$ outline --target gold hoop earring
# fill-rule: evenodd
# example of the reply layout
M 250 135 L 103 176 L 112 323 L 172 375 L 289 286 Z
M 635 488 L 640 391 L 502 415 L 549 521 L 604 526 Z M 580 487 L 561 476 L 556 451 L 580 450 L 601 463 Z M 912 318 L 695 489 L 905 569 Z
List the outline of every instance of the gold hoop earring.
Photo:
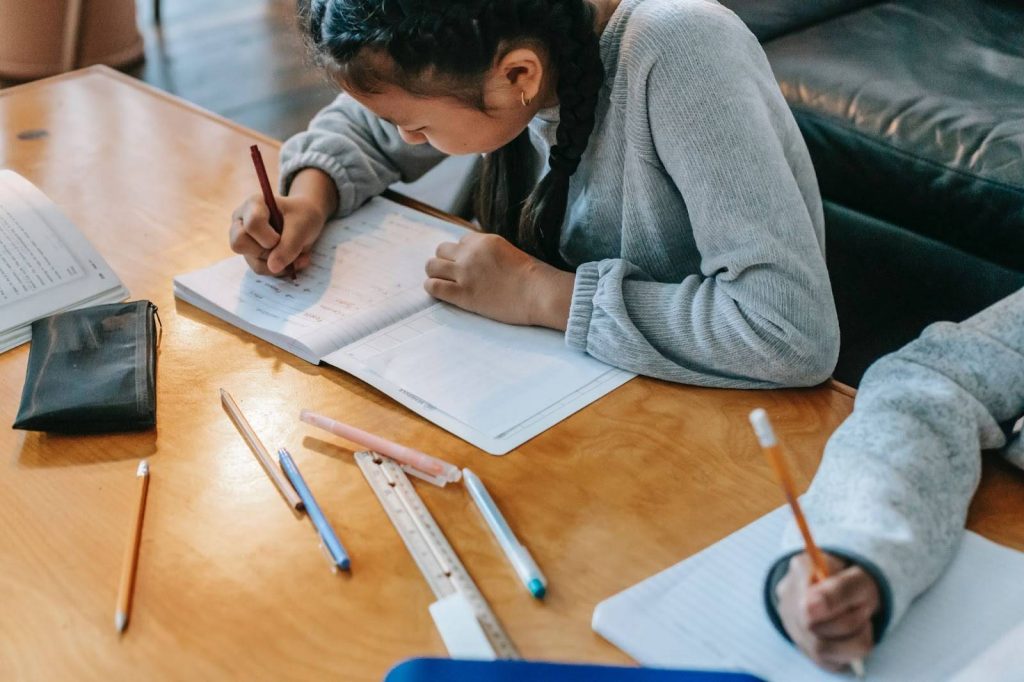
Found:
M 521 91 L 521 100 L 523 107 L 527 106 L 532 102 L 532 98 L 528 99 L 527 99 L 525 95 L 525 91 Z

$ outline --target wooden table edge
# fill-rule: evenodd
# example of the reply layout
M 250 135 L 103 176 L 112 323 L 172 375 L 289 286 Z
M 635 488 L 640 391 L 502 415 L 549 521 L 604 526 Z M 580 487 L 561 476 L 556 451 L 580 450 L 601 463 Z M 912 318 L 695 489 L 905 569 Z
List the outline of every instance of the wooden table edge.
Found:
M 172 94 L 104 65 L 95 65 L 66 73 L 29 82 L 0 90 L 0 98 L 68 80 L 72 80 L 92 75 L 109 78 L 166 101 L 180 108 L 187 110 L 224 125 L 247 136 L 256 138 L 277 149 L 281 148 L 282 142 L 264 134 L 237 123 Z

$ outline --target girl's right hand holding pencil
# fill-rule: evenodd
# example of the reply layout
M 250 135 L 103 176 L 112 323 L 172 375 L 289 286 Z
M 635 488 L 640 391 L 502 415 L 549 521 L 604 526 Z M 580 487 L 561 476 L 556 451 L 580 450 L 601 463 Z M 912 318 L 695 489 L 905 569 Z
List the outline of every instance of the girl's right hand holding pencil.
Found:
M 874 640 L 872 619 L 880 607 L 881 603 L 878 586 L 869 573 L 856 564 L 851 564 L 824 552 L 831 576 L 812 585 L 813 564 L 805 552 L 790 559 L 788 571 L 776 587 L 777 609 L 786 631 L 798 648 L 821 667 L 834 671 L 843 670 L 854 661 L 865 658 L 872 648 Z
M 337 205 L 337 191 L 329 177 L 319 170 L 305 169 L 294 178 L 289 196 L 276 196 L 276 202 L 283 217 L 283 231 L 279 235 L 271 226 L 269 209 L 261 194 L 254 194 L 245 200 L 233 213 L 229 239 L 232 250 L 244 256 L 251 269 L 261 275 L 283 275 L 290 264 L 298 271 L 308 266 L 310 261 L 309 252 L 322 231 L 327 219 L 335 212 Z

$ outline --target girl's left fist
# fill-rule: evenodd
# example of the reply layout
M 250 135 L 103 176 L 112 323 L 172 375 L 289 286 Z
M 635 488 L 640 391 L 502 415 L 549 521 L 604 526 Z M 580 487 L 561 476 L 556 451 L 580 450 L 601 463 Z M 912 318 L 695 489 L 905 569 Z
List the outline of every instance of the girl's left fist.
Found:
M 500 236 L 486 233 L 469 233 L 458 242 L 445 242 L 438 246 L 435 257 L 428 260 L 425 268 L 428 277 L 423 286 L 430 295 L 469 311 L 509 324 L 546 326 L 564 330 L 568 315 L 575 275 L 559 270 L 525 253 Z

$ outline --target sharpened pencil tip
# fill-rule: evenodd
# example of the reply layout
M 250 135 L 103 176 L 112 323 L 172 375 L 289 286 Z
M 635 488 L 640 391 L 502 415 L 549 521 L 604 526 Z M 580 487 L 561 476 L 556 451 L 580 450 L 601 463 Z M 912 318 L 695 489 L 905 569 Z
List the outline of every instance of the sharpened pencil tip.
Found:
M 124 631 L 127 623 L 127 617 L 125 613 L 121 612 L 117 612 L 115 616 L 115 626 L 116 630 L 120 633 Z

